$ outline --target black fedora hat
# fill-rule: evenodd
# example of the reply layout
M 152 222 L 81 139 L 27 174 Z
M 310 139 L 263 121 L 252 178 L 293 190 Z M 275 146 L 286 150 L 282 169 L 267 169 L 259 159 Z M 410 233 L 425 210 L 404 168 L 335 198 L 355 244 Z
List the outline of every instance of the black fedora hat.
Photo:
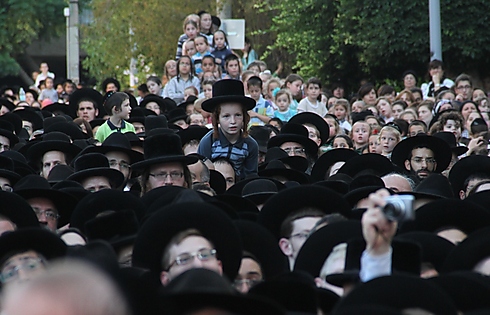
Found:
M 57 116 L 61 114 L 67 115 L 71 117 L 73 119 L 77 117 L 76 112 L 73 107 L 69 106 L 71 105 L 56 102 L 48 105 L 42 108 L 43 111 L 52 113 L 52 114 Z
M 451 149 L 447 142 L 438 137 L 431 136 L 423 134 L 420 134 L 414 137 L 410 137 L 403 140 L 396 145 L 392 152 L 391 159 L 394 164 L 405 170 L 405 162 L 408 158 L 414 148 L 425 147 L 431 149 L 437 162 L 437 166 L 435 172 L 442 172 L 447 168 L 452 158 L 452 154 Z
M 99 110 L 99 117 L 102 117 L 100 112 L 104 113 L 103 105 L 104 99 L 103 95 L 94 89 L 90 88 L 81 88 L 83 89 L 78 89 L 73 92 L 70 96 L 69 101 L 69 106 L 74 114 L 77 112 L 79 104 L 82 100 L 89 100 L 93 102 L 95 108 Z
M 314 125 L 320 134 L 321 143 L 324 144 L 329 137 L 329 126 L 325 120 L 317 114 L 309 112 L 302 112 L 295 115 L 290 119 L 288 123 L 305 124 L 310 124 Z
M 459 146 L 456 141 L 456 138 L 454 134 L 450 132 L 438 132 L 432 135 L 445 141 L 450 147 L 452 152 L 457 156 L 458 156 L 462 155 L 468 151 L 468 148 L 465 146 Z
M 13 127 L 13 129 L 12 131 L 17 135 L 19 135 L 21 132 L 23 123 L 22 122 L 22 118 L 21 118 L 17 115 L 16 115 L 12 112 L 8 112 L 10 113 L 5 113 L 4 115 L 0 116 L 0 121 L 5 121 L 11 123 Z
M 207 100 L 202 103 L 202 108 L 209 113 L 213 113 L 217 106 L 223 103 L 237 103 L 242 104 L 247 111 L 252 109 L 256 106 L 256 102 L 251 98 L 245 96 L 244 87 L 242 82 L 238 80 L 228 79 L 230 80 L 220 80 L 213 84 L 212 98 Z
M 298 171 L 293 169 L 287 168 L 282 161 L 278 160 L 274 160 L 269 162 L 266 167 L 258 172 L 259 176 L 269 178 L 273 178 L 277 180 L 285 179 L 287 181 L 294 181 L 300 184 L 309 184 L 309 177 L 303 172 Z
M 346 243 L 350 240 L 360 238 L 362 237 L 362 231 L 360 221 L 341 221 L 330 223 L 311 234 L 301 248 L 295 261 L 294 270 L 300 270 L 306 272 L 313 277 L 319 277 L 322 268 L 326 260 L 334 248 L 336 246 L 342 243 Z
M 87 153 L 80 156 L 73 162 L 75 172 L 66 179 L 68 180 L 72 180 L 80 183 L 86 179 L 90 177 L 99 176 L 106 177 L 109 181 L 113 189 L 117 188 L 121 186 L 124 180 L 124 175 L 118 170 L 110 168 L 109 161 L 103 154 L 99 153 Z
M 145 117 L 145 135 L 149 135 L 148 134 L 151 130 L 163 128 L 168 128 L 168 121 L 166 116 L 165 115 L 153 116 L 155 115 L 150 115 Z
M 399 195 L 412 195 L 416 198 L 427 198 L 431 199 L 450 198 L 454 198 L 453 190 L 449 181 L 443 174 L 433 173 L 419 183 L 413 192 L 400 192 Z
M 258 215 L 259 211 L 255 205 L 251 201 L 244 198 L 238 195 L 226 194 L 218 195 L 213 197 L 229 205 L 236 211 L 239 217 L 243 219 L 243 218 L 248 219 L 253 216 L 253 222 L 257 221 L 256 220 L 256 216 Z
M 23 108 L 25 109 L 13 111 L 15 112 L 12 113 L 18 116 L 24 121 L 28 121 L 32 123 L 33 127 L 33 131 L 39 130 L 43 128 L 43 118 L 40 112 L 35 110 L 31 108 Z
M 267 149 L 264 163 L 259 166 L 259 170 L 265 169 L 270 162 L 275 160 L 279 160 L 292 169 L 296 170 L 303 173 L 307 170 L 308 166 L 308 160 L 303 157 L 299 156 L 289 156 L 285 151 L 278 147 L 272 147 Z
M 179 107 L 172 110 L 167 113 L 168 122 L 172 124 L 180 120 L 186 120 L 188 116 L 187 117 L 186 111 L 182 108 Z
M 177 133 L 181 139 L 182 145 L 186 145 L 188 143 L 192 140 L 197 140 L 198 142 L 210 131 L 208 128 L 195 125 L 192 125 L 188 127 L 188 128 L 180 130 Z
M 454 248 L 447 257 L 444 264 L 443 271 L 445 273 L 464 270 L 473 271 L 477 264 L 486 259 L 490 256 L 490 227 L 487 226 L 468 235 L 469 236 L 456 246 Z
M 372 193 L 380 189 L 385 187 L 384 183 L 379 176 L 372 175 L 360 175 L 353 179 L 349 186 L 349 192 L 343 196 L 347 201 L 351 207 L 355 207 L 356 204 L 361 200 L 368 197 Z
M 325 153 L 319 157 L 312 169 L 311 176 L 314 182 L 326 180 L 327 171 L 336 163 L 339 162 L 345 162 L 360 155 L 357 152 L 349 149 L 340 148 L 338 149 L 330 150 Z
M 148 115 L 155 115 L 156 117 L 156 113 L 152 111 L 145 108 L 138 107 L 131 109 L 130 117 L 128 120 L 128 122 L 132 123 L 136 122 L 140 123 L 144 125 L 145 123 L 145 117 Z
M 245 220 L 235 220 L 234 223 L 237 228 L 242 240 L 243 250 L 253 255 L 257 259 L 262 271 L 263 277 L 265 280 L 273 278 L 281 274 L 289 271 L 289 264 L 286 256 L 281 251 L 274 236 L 266 229 L 258 223 Z
M 226 191 L 226 181 L 223 175 L 219 172 L 215 170 L 209 170 L 210 174 L 210 178 L 209 183 L 212 189 L 219 195 L 224 194 Z
M 69 136 L 72 140 L 83 139 L 88 139 L 89 135 L 86 133 L 82 131 L 81 127 L 76 124 L 73 122 L 60 122 L 52 124 L 44 129 L 44 132 L 47 134 L 54 131 L 63 133 Z
M 250 182 L 262 178 L 256 175 L 253 175 L 243 180 L 237 182 L 226 191 L 226 194 L 231 194 L 235 195 L 242 196 L 242 193 L 244 186 L 248 184 Z M 286 186 L 282 183 L 274 179 L 269 178 L 276 186 L 278 191 L 280 191 L 286 188 Z
M 0 155 L 0 176 L 1 178 L 5 178 L 9 180 L 11 185 L 15 185 L 15 184 L 21 177 L 20 175 L 15 172 L 15 170 L 14 161 L 10 158 L 6 156 L 2 155 Z
M 416 210 L 415 220 L 405 222 L 400 228 L 399 233 L 403 233 L 413 231 L 425 231 L 435 233 L 445 228 L 455 228 L 461 230 L 467 235 L 479 229 L 490 225 L 490 212 L 480 206 L 464 200 L 452 199 L 439 199 L 424 205 Z
M 8 219 L 14 223 L 18 229 L 29 227 L 39 227 L 40 225 L 36 215 L 29 204 L 23 198 L 16 194 L 10 192 L 0 191 L 0 198 L 2 201 L 0 204 L 0 215 Z
M 60 164 L 58 164 L 52 168 L 49 174 L 47 179 L 50 184 L 50 185 L 54 185 L 62 181 L 66 180 L 69 176 L 73 174 L 74 172 L 73 168 L 68 165 Z
M 10 111 L 14 111 L 15 107 L 16 107 L 15 104 L 8 99 L 4 97 L 0 97 L 0 107 L 3 106 L 7 107 Z
M 151 136 L 146 139 L 144 143 L 144 160 L 133 164 L 132 167 L 138 171 L 155 164 L 171 162 L 180 162 L 186 165 L 196 163 L 198 159 L 193 156 L 185 156 L 182 149 L 182 144 L 180 138 L 175 134 L 156 134 L 158 135 Z
M 178 104 L 177 106 L 186 110 L 186 106 L 189 105 L 194 105 L 195 101 L 199 98 L 195 97 L 197 96 L 191 95 L 189 96 L 188 96 L 186 100 Z
M 8 150 L 6 151 L 0 152 L 0 156 L 4 156 L 12 159 L 12 160 L 14 164 L 14 172 L 18 174 L 22 177 L 31 174 L 35 174 L 35 170 L 30 166 L 28 165 L 27 160 L 24 155 L 17 151 L 12 150 Z
M 10 143 L 10 147 L 14 147 L 19 141 L 19 139 L 14 133 L 14 128 L 11 122 L 4 120 L 0 120 L 0 136 L 3 136 L 9 139 Z
M 30 162 L 35 164 L 39 164 L 43 156 L 46 152 L 53 151 L 58 151 L 62 152 L 67 156 L 67 160 L 70 160 L 76 156 L 82 149 L 71 143 L 70 138 L 66 135 L 60 132 L 52 132 L 44 135 L 42 141 L 35 143 L 27 149 L 26 156 Z
M 455 196 L 459 196 L 459 192 L 463 190 L 466 179 L 472 175 L 481 173 L 490 176 L 490 159 L 488 156 L 476 155 L 471 155 L 463 158 L 454 164 L 449 173 L 448 177 L 453 189 Z
M 169 205 L 157 211 L 147 219 L 141 227 L 134 245 L 133 256 L 133 266 L 150 269 L 151 271 L 159 274 L 162 269 L 162 258 L 163 252 L 171 239 L 178 233 L 188 229 L 197 229 L 207 239 L 213 243 L 217 252 L 218 259 L 222 261 L 223 269 L 223 274 L 230 279 L 234 279 L 239 269 L 241 261 L 241 241 L 238 233 L 230 218 L 220 209 L 210 204 L 203 202 L 186 202 Z
M 270 131 L 268 127 L 264 126 L 251 126 L 249 129 L 249 136 L 251 136 L 257 143 L 259 148 L 259 152 L 264 153 L 268 152 L 267 151 L 267 143 L 270 137 Z
M 342 196 L 332 190 L 319 186 L 304 185 L 285 189 L 271 197 L 264 205 L 258 217 L 258 222 L 272 232 L 277 239 L 281 237 L 280 228 L 283 221 L 291 214 L 303 208 L 312 208 L 317 209 L 325 214 L 336 213 L 346 214 L 349 210 L 349 206 Z
M 15 252 L 32 250 L 40 254 L 48 260 L 51 260 L 63 257 L 67 251 L 67 246 L 56 234 L 41 228 L 27 228 L 5 233 L 0 238 L 0 259 L 4 260 L 10 258 L 6 255 L 10 255 Z
M 480 206 L 483 207 L 489 211 L 490 211 L 490 192 L 489 190 L 485 190 L 470 195 L 464 199 L 464 200 Z
M 276 147 L 280 147 L 283 143 L 290 142 L 294 142 L 298 143 L 302 145 L 306 151 L 307 155 L 311 157 L 316 158 L 318 153 L 318 146 L 313 140 L 309 139 L 308 134 L 308 130 L 303 126 L 299 124 L 287 123 L 281 130 L 280 134 L 276 136 L 269 139 L 267 147 L 269 148 Z
M 75 198 L 69 194 L 53 189 L 46 179 L 38 175 L 27 175 L 17 182 L 17 183 L 14 187 L 14 192 L 26 200 L 33 198 L 45 198 L 50 200 L 55 205 L 59 215 L 60 215 L 57 226 L 61 227 L 65 225 L 69 222 L 72 212 L 77 202 Z
M 126 136 L 122 133 L 114 132 L 107 137 L 104 141 L 101 146 L 96 146 L 88 147 L 81 152 L 81 155 L 88 153 L 98 153 L 105 154 L 111 152 L 121 152 L 129 156 L 130 161 L 127 161 L 131 164 L 138 162 L 143 160 L 143 154 L 139 152 L 132 150 L 131 145 L 129 141 Z
M 243 187 L 242 192 L 242 197 L 251 201 L 256 205 L 264 204 L 271 196 L 275 195 L 278 191 L 277 187 L 274 182 L 268 179 L 262 178 L 258 178 L 249 182 Z
M 422 311 L 427 311 L 432 314 L 441 314 L 454 315 L 458 314 L 456 307 L 450 297 L 441 289 L 435 284 L 427 280 L 412 276 L 406 275 L 391 275 L 377 278 L 373 280 L 358 286 L 338 303 L 334 309 L 333 314 L 343 314 L 342 310 L 357 306 L 364 308 L 372 305 L 389 307 L 399 311 L 410 309 L 417 309 Z
M 348 160 L 338 171 L 338 173 L 346 174 L 353 178 L 360 175 L 365 175 L 367 174 L 379 176 L 383 176 L 389 173 L 394 171 L 394 167 L 389 159 L 379 154 L 371 153 L 359 155 Z
M 141 101 L 139 105 L 140 107 L 145 108 L 146 105 L 151 102 L 155 102 L 159 106 L 162 113 L 167 112 L 170 110 L 174 109 L 177 105 L 172 99 L 168 98 L 163 98 L 154 94 L 150 94 L 146 96 Z
M 202 309 L 212 309 L 222 314 L 222 310 L 227 314 L 246 315 L 250 314 L 265 315 L 284 315 L 285 313 L 281 307 L 267 300 L 247 295 L 241 295 L 233 289 L 230 282 L 213 271 L 205 269 L 191 269 L 176 277 L 163 291 L 160 299 L 161 303 L 161 314 L 176 315 L 192 314 Z

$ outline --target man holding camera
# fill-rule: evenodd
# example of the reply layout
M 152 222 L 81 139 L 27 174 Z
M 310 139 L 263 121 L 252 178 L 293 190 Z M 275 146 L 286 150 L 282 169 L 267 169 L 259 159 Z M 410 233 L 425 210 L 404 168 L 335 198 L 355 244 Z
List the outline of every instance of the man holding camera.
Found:
M 392 162 L 396 165 L 406 170 L 417 183 L 426 178 L 433 173 L 440 173 L 446 169 L 450 163 L 452 155 L 450 146 L 443 140 L 436 137 L 420 134 L 416 136 L 407 138 L 396 145 L 392 153 Z

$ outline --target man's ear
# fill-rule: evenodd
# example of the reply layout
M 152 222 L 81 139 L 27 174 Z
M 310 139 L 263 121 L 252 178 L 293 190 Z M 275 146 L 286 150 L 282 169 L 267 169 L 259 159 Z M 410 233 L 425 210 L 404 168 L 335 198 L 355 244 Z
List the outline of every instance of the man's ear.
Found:
M 411 171 L 411 167 L 410 162 L 409 160 L 405 160 L 404 165 L 405 163 L 405 168 L 409 171 Z
M 464 190 L 460 190 L 459 193 L 459 198 L 462 200 L 466 198 L 466 194 Z
M 163 286 L 169 285 L 168 284 L 170 281 L 171 280 L 167 271 L 162 271 L 160 275 L 160 280 Z
M 284 255 L 288 256 L 288 257 L 292 256 L 293 252 L 291 244 L 289 240 L 285 238 L 281 238 L 279 241 L 279 246 Z
M 95 108 L 95 116 L 97 117 L 99 115 L 99 111 L 98 108 Z

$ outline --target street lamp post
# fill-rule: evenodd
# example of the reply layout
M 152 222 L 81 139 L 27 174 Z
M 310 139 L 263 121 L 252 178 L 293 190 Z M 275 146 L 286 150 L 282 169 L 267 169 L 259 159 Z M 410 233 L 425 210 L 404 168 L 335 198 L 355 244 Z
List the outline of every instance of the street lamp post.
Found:
M 441 31 L 440 12 L 440 0 L 429 0 L 429 4 L 430 34 L 430 42 L 431 60 L 437 59 L 442 61 Z
M 78 26 L 79 22 L 78 7 L 78 0 L 70 0 L 69 8 L 64 8 L 64 14 L 66 18 L 66 27 L 67 35 L 66 39 L 67 55 L 67 78 L 71 79 L 75 84 L 78 84 L 80 80 L 79 73 L 79 37 Z

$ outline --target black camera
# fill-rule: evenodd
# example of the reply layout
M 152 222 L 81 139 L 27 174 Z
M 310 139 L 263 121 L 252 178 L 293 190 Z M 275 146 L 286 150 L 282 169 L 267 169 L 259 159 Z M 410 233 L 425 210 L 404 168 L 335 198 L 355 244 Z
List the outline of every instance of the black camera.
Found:
M 387 220 L 400 222 L 414 220 L 415 218 L 415 212 L 413 208 L 413 204 L 414 198 L 412 195 L 393 195 L 385 198 L 386 204 L 383 209 L 383 212 Z

